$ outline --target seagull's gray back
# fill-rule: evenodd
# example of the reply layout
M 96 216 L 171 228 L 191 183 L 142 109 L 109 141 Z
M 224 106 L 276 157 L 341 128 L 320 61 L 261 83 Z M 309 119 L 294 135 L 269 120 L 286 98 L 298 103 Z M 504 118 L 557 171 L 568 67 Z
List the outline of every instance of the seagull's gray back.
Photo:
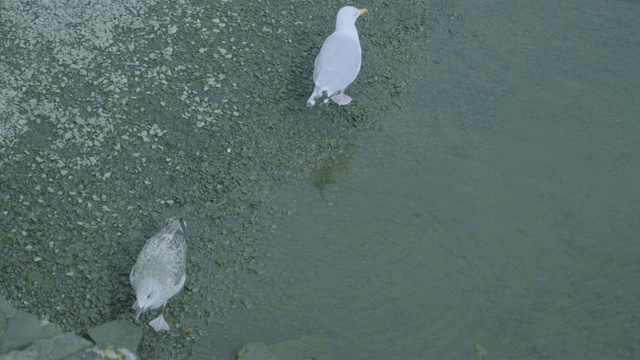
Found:
M 154 282 L 158 284 L 158 290 L 165 301 L 180 291 L 186 278 L 185 272 L 186 264 L 186 242 L 184 237 L 185 223 L 181 218 L 170 218 L 164 229 L 147 241 L 140 253 L 137 260 L 130 274 L 130 280 L 132 285 L 136 291 L 144 282 Z

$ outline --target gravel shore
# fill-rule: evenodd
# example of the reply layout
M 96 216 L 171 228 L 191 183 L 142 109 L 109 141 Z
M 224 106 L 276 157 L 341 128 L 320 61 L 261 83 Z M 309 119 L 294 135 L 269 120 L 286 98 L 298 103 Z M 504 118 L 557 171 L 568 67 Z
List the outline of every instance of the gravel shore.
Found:
M 261 234 L 270 229 L 272 218 L 281 215 L 265 199 L 283 184 L 309 174 L 331 158 L 338 157 L 352 139 L 365 129 L 375 128 L 374 115 L 402 106 L 398 99 L 412 75 L 402 72 L 402 64 L 416 60 L 411 45 L 426 41 L 430 22 L 451 20 L 446 4 L 418 1 L 395 3 L 354 4 L 370 10 L 357 24 L 363 49 L 363 70 L 348 91 L 355 101 L 347 107 L 327 106 L 305 107 L 312 88 L 312 64 L 324 38 L 332 32 L 339 3 L 260 1 L 177 1 L 168 3 L 143 0 L 93 0 L 82 4 L 61 0 L 28 1 L 6 0 L 0 6 L 0 209 L 0 294 L 16 307 L 59 325 L 63 330 L 78 333 L 115 319 L 132 320 L 134 296 L 128 275 L 144 242 L 161 227 L 165 219 L 189 209 L 187 280 L 184 291 L 171 300 L 167 319 L 175 329 L 157 336 L 141 321 L 145 328 L 139 352 L 143 358 L 186 358 L 199 325 L 232 308 L 253 306 L 252 293 L 241 286 L 243 276 L 260 276 Z

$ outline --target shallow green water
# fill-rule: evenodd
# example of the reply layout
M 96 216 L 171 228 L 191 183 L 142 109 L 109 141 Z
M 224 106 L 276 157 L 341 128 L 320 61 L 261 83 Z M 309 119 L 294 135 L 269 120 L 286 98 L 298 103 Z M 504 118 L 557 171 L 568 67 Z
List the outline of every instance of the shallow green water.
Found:
M 640 75 L 636 60 L 640 58 L 640 4 L 636 2 L 548 2 L 543 3 L 487 1 L 457 8 L 451 25 L 435 25 L 426 44 L 415 45 L 425 58 L 410 69 L 413 80 L 403 110 L 379 117 L 380 128 L 355 142 L 336 162 L 323 166 L 324 183 L 316 177 L 285 188 L 271 200 L 275 206 L 290 212 L 264 240 L 267 255 L 260 277 L 247 280 L 246 286 L 258 300 L 250 309 L 217 322 L 195 345 L 216 348 L 227 359 L 247 341 L 274 343 L 304 335 L 323 335 L 331 341 L 339 358 L 634 358 L 640 356 L 637 300 L 640 290 L 637 283 L 639 242 L 638 237 L 640 160 L 638 86 Z

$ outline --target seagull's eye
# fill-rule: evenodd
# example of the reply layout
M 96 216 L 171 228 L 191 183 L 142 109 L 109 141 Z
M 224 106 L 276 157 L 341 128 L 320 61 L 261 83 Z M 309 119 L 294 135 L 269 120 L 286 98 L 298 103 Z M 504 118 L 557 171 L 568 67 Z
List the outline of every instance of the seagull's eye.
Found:
M 148 296 L 147 294 L 147 299 L 151 298 L 150 297 L 150 293 Z

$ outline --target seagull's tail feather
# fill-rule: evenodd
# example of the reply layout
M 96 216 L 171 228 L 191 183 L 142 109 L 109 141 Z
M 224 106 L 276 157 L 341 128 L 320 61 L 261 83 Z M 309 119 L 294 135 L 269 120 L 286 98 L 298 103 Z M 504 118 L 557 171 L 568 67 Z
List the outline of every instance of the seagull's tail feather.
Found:
M 323 90 L 316 86 L 311 96 L 308 100 L 307 103 L 308 106 L 314 106 L 316 103 L 316 99 L 322 96 L 323 94 Z

